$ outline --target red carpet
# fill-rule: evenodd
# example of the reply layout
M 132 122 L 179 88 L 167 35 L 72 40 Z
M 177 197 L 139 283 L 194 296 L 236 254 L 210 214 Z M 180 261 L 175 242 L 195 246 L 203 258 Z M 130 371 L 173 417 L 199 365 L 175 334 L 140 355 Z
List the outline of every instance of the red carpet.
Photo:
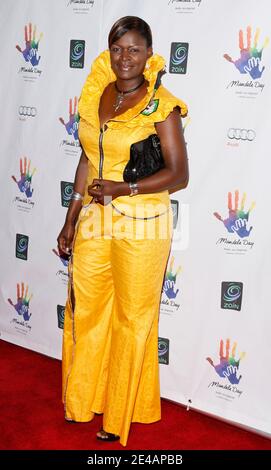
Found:
M 64 420 L 61 399 L 61 362 L 0 340 L 0 368 L 1 372 L 0 383 L 0 449 L 74 449 L 99 450 L 124 449 L 118 442 L 108 443 L 103 443 L 96 440 L 95 433 L 101 426 L 102 416 L 98 416 L 90 423 L 69 423 Z M 164 450 L 217 449 L 262 449 L 271 449 L 271 440 L 235 427 L 191 410 L 188 413 L 184 407 L 162 399 L 162 421 L 150 425 L 132 424 L 127 449 L 160 449 Z

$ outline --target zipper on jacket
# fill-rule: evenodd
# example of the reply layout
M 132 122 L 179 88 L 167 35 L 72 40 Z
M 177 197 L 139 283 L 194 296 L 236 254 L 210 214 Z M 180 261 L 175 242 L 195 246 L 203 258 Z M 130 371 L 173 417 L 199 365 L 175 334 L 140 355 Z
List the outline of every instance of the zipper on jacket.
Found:
M 106 123 L 105 124 L 104 122 L 103 127 L 100 128 L 99 143 L 99 152 L 100 156 L 99 163 L 99 174 L 98 178 L 101 179 L 103 178 L 103 166 L 104 160 L 103 141 L 103 136 L 108 127 Z M 106 122 L 126 122 L 115 119 L 110 119 Z M 141 112 L 140 112 L 134 116 L 134 117 L 138 116 Z
M 102 179 L 103 175 L 103 164 L 104 160 L 103 141 L 103 136 L 108 126 L 105 123 L 101 129 L 100 127 L 99 144 L 99 152 L 100 156 L 99 165 L 99 179 Z

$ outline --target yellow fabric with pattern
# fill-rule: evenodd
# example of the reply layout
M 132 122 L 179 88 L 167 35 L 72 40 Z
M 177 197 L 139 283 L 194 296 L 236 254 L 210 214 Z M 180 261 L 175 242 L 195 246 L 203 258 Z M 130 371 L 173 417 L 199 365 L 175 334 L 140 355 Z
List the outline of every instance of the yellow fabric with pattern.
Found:
M 110 204 L 104 206 L 92 203 L 87 193 L 76 226 L 76 231 L 69 266 L 69 295 L 66 303 L 63 342 L 63 399 L 66 419 L 81 422 L 91 421 L 97 413 L 103 413 L 103 427 L 105 431 L 119 435 L 121 444 L 126 447 L 131 422 L 152 423 L 161 419 L 158 352 L 158 327 L 160 300 L 164 274 L 170 250 L 172 234 L 172 213 L 168 191 L 158 193 L 115 198 L 113 204 L 128 215 L 135 215 L 135 203 L 140 206 L 140 216 L 148 217 L 161 210 L 161 203 L 165 212 L 158 217 L 146 220 L 130 218 L 115 211 Z M 153 97 L 157 74 L 164 66 L 164 60 L 157 55 L 150 58 L 144 75 L 149 82 L 148 94 L 138 105 L 107 123 L 103 144 L 104 157 L 103 178 L 122 181 L 123 170 L 129 158 L 129 150 L 132 143 L 145 138 L 155 132 L 154 123 L 165 119 L 175 106 L 179 106 L 182 115 L 186 115 L 186 106 L 161 86 Z M 98 106 L 104 89 L 115 77 L 110 66 L 109 52 L 105 51 L 95 61 L 83 89 L 79 105 L 80 119 L 79 135 L 89 162 L 88 184 L 99 175 L 99 127 Z M 150 211 L 145 208 L 149 204 L 153 204 Z
M 116 181 L 123 181 L 123 171 L 130 157 L 130 147 L 132 143 L 142 140 L 155 133 L 155 123 L 164 121 L 175 107 L 179 107 L 181 116 L 185 116 L 187 112 L 187 107 L 184 102 L 175 97 L 162 84 L 155 93 L 154 88 L 158 72 L 164 68 L 165 62 L 161 56 L 155 54 L 147 62 L 144 75 L 149 84 L 145 97 L 134 107 L 106 122 L 107 128 L 103 134 L 103 149 L 104 153 L 103 178 Z M 111 82 L 115 81 L 116 77 L 110 65 L 110 57 L 108 49 L 95 60 L 90 73 L 83 88 L 78 107 L 80 117 L 79 128 L 79 138 L 89 161 L 88 186 L 94 178 L 98 178 L 100 155 L 99 148 L 100 126 L 98 110 L 101 96 L 106 86 Z M 113 204 L 119 210 L 130 216 L 147 217 L 164 212 L 165 208 L 169 203 L 169 192 L 165 191 L 133 196 L 122 196 L 114 199 Z M 153 99 L 157 108 L 154 112 L 148 113 L 148 106 Z M 85 204 L 91 200 L 86 191 L 84 200 Z

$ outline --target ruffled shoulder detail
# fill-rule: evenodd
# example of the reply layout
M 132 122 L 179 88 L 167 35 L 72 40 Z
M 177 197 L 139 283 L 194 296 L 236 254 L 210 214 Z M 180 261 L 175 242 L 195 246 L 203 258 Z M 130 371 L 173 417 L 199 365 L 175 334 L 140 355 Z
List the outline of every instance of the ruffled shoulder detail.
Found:
M 91 70 L 84 84 L 79 100 L 78 111 L 81 118 L 87 121 L 91 121 L 93 114 L 93 112 L 97 112 L 97 101 L 99 104 L 99 99 L 105 88 L 109 83 L 115 81 L 116 77 L 111 67 L 110 62 L 110 57 L 109 52 L 110 51 L 106 50 L 99 55 L 92 63 Z
M 146 123 L 146 116 L 149 116 L 148 122 L 157 122 L 165 120 L 169 113 L 177 106 L 179 107 L 181 116 L 187 115 L 187 108 L 186 104 L 174 96 L 165 88 L 159 83 L 165 67 L 165 59 L 158 54 L 154 54 L 147 60 L 144 72 L 144 76 L 148 83 L 147 93 L 143 99 L 137 105 L 123 113 L 115 117 L 113 121 L 109 121 L 110 127 L 117 127 L 119 124 L 124 123 L 129 126 L 142 125 Z M 117 78 L 111 67 L 110 56 L 109 50 L 104 50 L 94 61 L 89 74 L 83 87 L 79 102 L 78 109 L 80 118 L 88 122 L 93 125 L 99 125 L 98 111 L 100 98 L 106 86 Z
M 143 72 L 145 79 L 149 82 L 148 91 L 148 95 L 152 94 L 155 90 L 158 74 L 165 69 L 165 59 L 161 56 L 157 54 L 154 54 L 147 60 L 144 72 Z
M 188 108 L 185 102 L 175 96 L 168 90 L 162 85 L 161 85 L 158 90 L 154 98 L 159 100 L 159 105 L 157 109 L 156 114 L 154 117 L 156 122 L 164 121 L 168 116 L 171 111 L 176 107 L 178 107 L 180 112 L 181 117 L 185 117 L 188 113 Z

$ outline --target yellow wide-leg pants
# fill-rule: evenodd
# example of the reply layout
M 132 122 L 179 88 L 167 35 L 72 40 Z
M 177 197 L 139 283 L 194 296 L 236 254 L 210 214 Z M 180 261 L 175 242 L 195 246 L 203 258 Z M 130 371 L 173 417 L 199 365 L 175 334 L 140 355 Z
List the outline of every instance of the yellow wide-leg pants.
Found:
M 165 270 L 169 254 L 172 234 L 172 214 L 170 206 L 166 213 L 155 218 L 146 220 L 133 219 L 119 214 L 109 205 L 91 204 L 82 210 L 77 224 L 72 256 L 69 263 L 69 296 L 66 304 L 63 343 L 63 397 L 66 419 L 81 422 L 91 421 L 96 413 L 103 413 L 103 430 L 119 435 L 121 445 L 126 446 L 131 422 L 151 423 L 161 420 L 158 353 L 158 323 L 161 292 Z

